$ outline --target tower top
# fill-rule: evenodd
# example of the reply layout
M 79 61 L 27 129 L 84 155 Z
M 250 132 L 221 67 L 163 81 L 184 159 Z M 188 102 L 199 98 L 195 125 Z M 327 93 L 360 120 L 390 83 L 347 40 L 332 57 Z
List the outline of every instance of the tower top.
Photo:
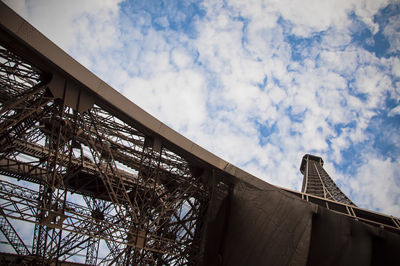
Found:
M 306 166 L 307 159 L 310 160 L 314 161 L 319 162 L 322 167 L 324 164 L 324 162 L 322 158 L 321 157 L 309 154 L 305 154 L 302 159 L 302 160 L 300 168 L 300 172 L 304 175 L 304 173 Z
M 321 157 L 309 154 L 303 156 L 300 168 L 300 170 L 303 175 L 302 193 L 306 193 L 323 198 L 339 202 L 346 204 L 355 206 L 355 204 L 345 195 L 331 178 L 327 172 L 323 169 L 324 162 Z

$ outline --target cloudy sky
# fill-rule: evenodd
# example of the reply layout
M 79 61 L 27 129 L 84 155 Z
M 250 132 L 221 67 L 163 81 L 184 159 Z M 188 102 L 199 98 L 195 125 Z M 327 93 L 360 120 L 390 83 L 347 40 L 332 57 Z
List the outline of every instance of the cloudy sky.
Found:
M 395 1 L 370 0 L 236 1 L 161 1 L 157 0 L 135 1 L 82 1 L 14 1 L 4 1 L 69 54 L 135 103 L 180 133 L 217 155 L 270 183 L 297 190 L 301 189 L 302 177 L 298 169 L 304 153 L 312 153 L 323 157 L 326 170 L 342 189 L 358 206 L 400 217 L 400 4 Z

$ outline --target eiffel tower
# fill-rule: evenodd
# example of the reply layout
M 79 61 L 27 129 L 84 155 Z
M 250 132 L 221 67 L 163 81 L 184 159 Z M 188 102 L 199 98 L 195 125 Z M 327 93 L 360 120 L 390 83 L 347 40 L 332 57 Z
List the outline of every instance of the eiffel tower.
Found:
M 301 165 L 300 170 L 304 177 L 302 187 L 302 192 L 317 196 L 323 198 L 343 203 L 349 205 L 356 206 L 339 188 L 324 169 L 323 166 L 324 162 L 321 157 L 316 156 L 307 154 L 303 157 Z
M 127 99 L 69 56 L 0 1 L 0 261 L 1 265 L 262 265 L 395 265 L 400 261 L 400 219 L 357 207 L 338 189 L 322 168 L 322 159 L 309 155 L 303 158 L 301 169 L 305 176 L 303 192 L 273 186 L 251 175 L 218 157 L 177 133 Z

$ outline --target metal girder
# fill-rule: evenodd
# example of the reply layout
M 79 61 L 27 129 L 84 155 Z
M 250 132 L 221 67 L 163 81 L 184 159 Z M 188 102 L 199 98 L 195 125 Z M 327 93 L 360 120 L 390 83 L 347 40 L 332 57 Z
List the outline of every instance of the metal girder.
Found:
M 0 181 L 0 205 L 4 212 L 1 217 L 23 220 L 34 224 L 32 252 L 41 263 L 62 260 L 85 253 L 85 263 L 92 264 L 133 264 L 142 263 L 159 264 L 172 263 L 180 265 L 194 263 L 200 259 L 197 250 L 200 244 L 199 234 L 208 200 L 208 190 L 198 174 L 194 175 L 189 163 L 163 146 L 160 140 L 147 136 L 96 105 L 80 111 L 81 95 L 79 91 L 75 93 L 70 81 L 56 82 L 45 73 L 37 69 L 3 47 L 0 47 L 0 115 L 1 127 L 0 174 L 29 182 L 29 186 Z M 76 106 L 72 108 L 66 99 L 66 95 L 77 94 Z M 69 200 L 72 196 L 79 204 Z
M 0 207 L 0 230 L 14 249 L 17 253 L 19 255 L 25 256 L 30 255 L 30 253 L 28 249 L 17 232 L 12 225 L 12 224 L 7 218 L 4 214 L 3 210 Z

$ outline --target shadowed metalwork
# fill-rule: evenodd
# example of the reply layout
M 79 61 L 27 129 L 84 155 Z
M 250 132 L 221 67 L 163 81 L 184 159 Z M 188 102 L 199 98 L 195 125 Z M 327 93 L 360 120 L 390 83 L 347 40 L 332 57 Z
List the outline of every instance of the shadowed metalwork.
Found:
M 195 262 L 200 238 L 201 222 L 208 200 L 208 192 L 198 176 L 194 176 L 185 160 L 162 146 L 159 140 L 151 139 L 98 106 L 81 113 L 65 105 L 63 100 L 54 97 L 47 85 L 46 75 L 23 61 L 5 48 L 0 47 L 1 65 L 0 71 L 1 85 L 0 133 L 1 137 L 0 174 L 37 184 L 33 186 L 24 187 L 5 181 L 1 181 L 1 206 L 3 221 L 7 221 L 6 217 L 28 221 L 35 224 L 32 254 L 44 260 L 64 260 L 86 249 L 86 262 L 90 264 L 128 263 L 171 264 L 184 264 Z M 101 259 L 99 254 L 99 240 L 104 241 Z M 29 255 L 25 247 L 20 252 Z M 73 201 L 68 199 L 73 194 Z

